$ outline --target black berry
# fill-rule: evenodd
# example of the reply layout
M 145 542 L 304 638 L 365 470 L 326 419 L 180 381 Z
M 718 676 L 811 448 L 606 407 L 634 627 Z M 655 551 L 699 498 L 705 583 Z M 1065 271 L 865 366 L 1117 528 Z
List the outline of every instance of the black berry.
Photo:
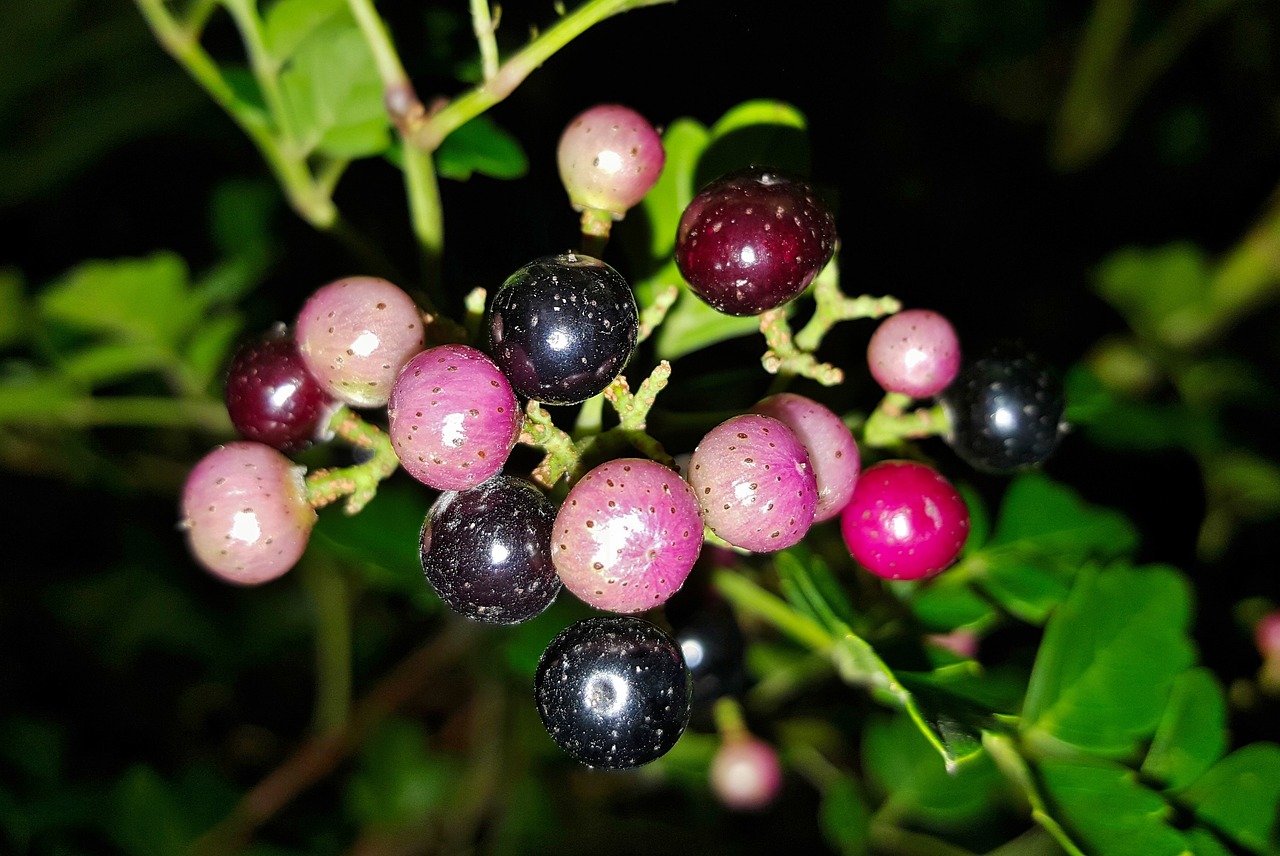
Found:
M 550 606 L 562 587 L 550 557 L 550 542 L 556 507 L 529 481 L 498 474 L 472 489 L 440 493 L 428 513 L 420 535 L 420 559 L 428 582 L 451 609 L 471 619 L 492 624 L 513 624 L 532 619 Z
M 634 350 L 639 328 L 638 311 L 630 286 L 618 272 L 600 260 L 583 255 L 565 254 L 542 257 L 524 266 L 509 277 L 494 296 L 490 312 L 490 353 L 518 393 L 534 400 L 554 404 L 579 403 L 603 391 L 624 368 Z
M 1001 344 L 964 366 L 940 398 L 951 425 L 946 440 L 958 456 L 978 470 L 991 473 L 1008 473 L 1038 465 L 1050 457 L 1056 449 L 1062 436 L 1062 420 L 1065 404 L 1062 380 L 1054 369 L 1037 355 L 1011 344 Z
M 690 718 L 692 685 L 690 673 L 676 641 L 656 625 L 635 617 L 605 616 L 580 620 L 560 633 L 543 653 L 535 674 L 535 699 L 541 719 L 550 737 L 565 751 L 584 765 L 614 769 L 635 767 L 651 762 L 669 751 L 683 732 Z

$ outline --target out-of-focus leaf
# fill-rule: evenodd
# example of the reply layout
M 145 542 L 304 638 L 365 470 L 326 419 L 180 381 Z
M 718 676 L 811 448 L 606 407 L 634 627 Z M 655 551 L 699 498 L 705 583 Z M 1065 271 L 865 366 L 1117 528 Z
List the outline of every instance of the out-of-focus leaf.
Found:
M 185 355 L 194 385 L 200 389 L 210 389 L 228 364 L 231 349 L 242 326 L 240 316 L 228 316 L 209 319 L 194 332 L 188 343 Z
M 47 420 L 58 421 L 58 415 L 78 397 L 79 393 L 69 382 L 67 378 L 49 373 L 23 374 L 0 378 L 0 425 L 18 422 L 37 423 Z
M 819 818 L 825 838 L 844 856 L 865 856 L 869 847 L 870 813 L 854 780 L 847 777 L 841 777 L 827 787 L 823 794 Z
M 1162 782 L 1167 788 L 1176 790 L 1189 785 L 1223 755 L 1227 744 L 1226 719 L 1226 703 L 1221 686 L 1212 672 L 1204 668 L 1193 668 L 1182 673 L 1174 682 L 1166 708 L 1141 768 L 1143 775 Z
M 759 320 L 753 317 L 736 317 L 716 311 L 697 297 L 685 287 L 681 291 L 676 303 L 668 313 L 655 338 L 657 354 L 660 359 L 674 360 L 685 355 L 725 340 L 759 332 Z M 672 270 L 676 266 L 671 262 Z M 677 270 L 675 276 L 680 277 Z
M 1021 726 L 1027 738 L 1050 738 L 1101 756 L 1120 759 L 1131 756 L 1138 744 L 1153 733 L 1165 709 L 1174 679 L 1194 661 L 1187 630 L 1190 617 L 1190 597 L 1187 580 L 1175 569 L 1165 566 L 1130 567 L 1116 566 L 1103 570 L 1088 566 L 1079 573 L 1069 596 L 1049 620 L 1030 680 Z
M 832 631 L 837 633 L 856 622 L 853 609 L 846 595 L 822 558 L 802 544 L 774 555 L 775 566 L 783 592 L 792 605 Z
M 348 786 L 347 801 L 352 814 L 362 822 L 387 827 L 422 821 L 427 814 L 440 808 L 447 798 L 459 772 L 455 763 L 429 751 L 421 724 L 391 718 L 383 723 L 361 752 L 358 769 L 352 776 Z
M 245 258 L 254 262 L 259 269 L 272 254 L 273 238 L 270 225 L 281 199 L 278 188 L 261 180 L 242 180 L 232 179 L 220 183 L 215 190 L 209 206 L 210 232 L 215 245 L 223 256 L 231 258 Z M 218 301 L 228 302 L 240 296 L 248 288 L 243 284 L 238 291 L 220 291 L 208 296 Z
M 744 102 L 730 109 L 712 126 L 708 143 L 697 165 L 694 182 L 699 187 L 730 171 L 752 165 L 766 165 L 794 175 L 805 176 L 809 174 L 811 158 L 807 118 L 792 104 L 774 100 L 761 99 Z
M 50 721 L 28 717 L 12 717 L 0 722 L 0 759 L 18 770 L 39 788 L 48 788 L 55 785 L 62 775 L 65 745 L 65 735 L 61 727 Z
M 469 179 L 474 172 L 494 178 L 508 180 L 522 177 L 528 171 L 528 159 L 518 140 L 486 116 L 482 115 L 461 126 L 445 138 L 435 155 L 437 171 L 441 176 L 461 181 Z
M 1119 311 L 1136 331 L 1158 339 L 1165 338 L 1171 325 L 1177 325 L 1178 314 L 1193 308 L 1202 301 L 1209 283 L 1211 262 L 1204 250 L 1189 242 L 1176 242 L 1161 247 L 1151 248 L 1130 247 L 1118 251 L 1104 260 L 1095 273 L 1095 291 Z
M 1205 481 L 1211 495 L 1211 502 L 1228 504 L 1234 515 L 1247 520 L 1263 520 L 1280 512 L 1280 467 L 1274 461 L 1243 449 L 1233 449 L 1214 453 L 1204 467 Z
M 1166 824 L 1173 817 L 1173 810 L 1159 795 L 1139 784 L 1133 771 L 1120 765 L 1100 760 L 1045 759 L 1038 765 L 1047 796 L 1079 840 L 1087 845 L 1090 852 L 1115 856 L 1182 856 L 1190 851 L 1181 833 Z
M 279 64 L 286 62 L 301 45 L 315 32 L 337 18 L 349 16 L 349 8 L 345 0 L 274 0 L 264 15 L 264 39 L 268 50 Z
M 1196 826 L 1184 833 L 1191 852 L 1197 856 L 1232 856 L 1231 852 L 1212 832 Z
M 9 267 L 0 268 L 0 350 L 20 342 L 25 338 L 29 323 L 27 319 L 28 313 L 23 277 L 17 269 Z
M 995 613 L 995 609 L 990 602 L 982 597 L 962 578 L 950 578 L 944 574 L 938 577 L 929 585 L 921 586 L 911 583 L 901 588 L 917 618 L 927 627 L 933 630 L 945 631 L 989 620 Z
M 1280 850 L 1280 744 L 1260 742 L 1242 747 L 1219 761 L 1177 798 L 1180 802 L 1190 806 L 1200 820 L 1252 852 L 1272 855 Z
M 1082 428 L 1093 441 L 1110 448 L 1153 450 L 1172 448 L 1196 449 L 1211 444 L 1219 432 L 1207 414 L 1178 404 L 1137 401 L 1120 396 L 1107 389 L 1088 367 L 1076 364 L 1066 374 L 1066 384 L 1068 407 L 1064 417 L 1069 423 Z

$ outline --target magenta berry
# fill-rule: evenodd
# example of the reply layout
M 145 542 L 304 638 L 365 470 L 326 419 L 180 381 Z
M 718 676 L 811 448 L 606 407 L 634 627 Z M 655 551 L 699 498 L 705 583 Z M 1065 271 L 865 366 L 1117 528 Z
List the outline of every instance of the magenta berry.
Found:
M 326 422 L 338 405 L 307 369 L 292 334 L 282 324 L 267 333 L 242 345 L 236 352 L 229 368 L 224 391 L 224 400 L 233 425 L 243 439 L 263 443 L 284 452 L 298 452 L 310 446 L 324 430 Z
M 718 311 L 735 316 L 751 316 L 782 305 L 799 296 L 834 256 L 837 238 L 834 216 L 807 183 L 770 169 L 753 167 L 725 175 L 701 189 L 683 213 L 677 231 L 675 257 L 678 268 L 694 293 Z
M 804 446 L 791 429 L 774 417 L 758 414 L 745 414 L 727 419 L 704 436 L 690 458 L 689 481 L 703 511 L 703 519 L 716 535 L 733 545 L 753 552 L 770 552 L 795 545 L 806 535 L 814 520 L 818 492 L 814 471 Z
M 771 745 L 750 735 L 742 735 L 725 739 L 712 759 L 709 771 L 711 791 L 725 807 L 735 811 L 758 811 L 770 805 L 777 797 L 782 785 L 782 768 L 777 752 Z
M 841 514 L 841 529 L 844 540 L 854 559 L 871 573 L 887 579 L 919 579 L 936 575 L 954 563 L 968 535 L 970 520 L 967 506 L 952 484 L 931 467 L 917 462 L 896 460 L 880 462 L 866 469 L 860 476 L 852 498 Z
M 523 415 L 507 378 L 490 358 L 478 350 L 464 345 L 445 344 L 420 352 L 407 363 L 393 385 L 388 404 L 389 435 L 397 457 L 410 475 L 431 487 L 444 490 L 465 490 L 480 484 L 502 469 L 519 436 Z
M 386 404 L 394 381 L 402 366 L 423 347 L 424 337 L 423 323 L 419 309 L 404 291 L 386 280 L 370 277 L 348 277 L 322 286 L 307 300 L 297 318 L 296 336 L 300 352 L 308 368 L 333 397 L 354 407 L 378 407 Z
M 882 320 L 868 343 L 867 358 L 872 377 L 888 392 L 900 393 L 915 398 L 923 398 L 937 395 L 950 384 L 960 370 L 961 352 L 957 335 L 951 323 L 939 313 L 924 309 L 909 309 Z
M 691 488 L 676 472 L 650 459 L 622 458 L 599 465 L 582 477 L 567 494 L 556 518 L 552 541 L 552 554 L 558 574 L 567 589 L 593 607 L 619 613 L 634 613 L 660 606 L 683 585 L 700 552 L 703 534 L 698 505 Z
M 640 202 L 659 177 L 665 161 L 665 153 L 660 136 L 651 123 L 632 108 L 616 104 L 601 104 L 582 112 L 569 123 L 561 135 L 557 150 L 557 160 L 560 177 L 575 210 L 594 209 L 606 212 L 615 220 L 621 220 L 627 211 Z
M 317 516 L 308 502 L 302 469 L 280 452 L 260 442 L 238 441 L 219 447 L 200 460 L 189 473 L 184 486 L 181 503 L 181 528 L 185 530 L 192 554 L 209 572 L 233 584 L 254 585 L 278 578 L 295 565 L 305 549 Z
M 821 522 L 835 517 L 851 498 L 861 467 L 860 453 L 855 438 L 839 416 L 828 407 L 807 397 L 792 393 L 779 393 L 761 400 L 752 408 L 753 412 L 774 417 L 788 426 L 795 434 L 807 451 L 815 475 L 818 497 L 814 521 Z

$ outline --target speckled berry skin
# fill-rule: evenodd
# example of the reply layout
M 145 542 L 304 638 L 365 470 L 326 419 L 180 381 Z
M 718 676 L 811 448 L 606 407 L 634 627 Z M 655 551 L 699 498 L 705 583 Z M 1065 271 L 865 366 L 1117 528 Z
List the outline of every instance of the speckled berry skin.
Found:
M 423 523 L 419 546 L 421 564 L 427 580 L 448 607 L 466 617 L 483 623 L 509 625 L 526 621 L 546 611 L 562 589 L 550 557 L 549 547 L 556 506 L 531 483 L 512 476 L 498 475 L 467 491 L 443 491 L 434 501 Z
M 814 470 L 804 446 L 791 429 L 777 419 L 761 414 L 742 414 L 722 422 L 703 437 L 690 458 L 688 478 L 701 507 L 705 524 L 717 535 L 734 546 L 755 552 L 770 552 L 790 547 L 802 540 L 814 521 L 818 493 Z
M 709 769 L 709 780 L 712 792 L 723 805 L 731 810 L 745 812 L 758 811 L 772 804 L 780 792 L 783 780 L 781 763 L 776 750 L 769 744 L 750 735 L 726 738 L 713 757 Z
M 494 295 L 489 316 L 490 354 L 519 394 L 547 404 L 570 404 L 582 402 L 604 390 L 626 365 L 635 347 L 639 328 L 638 310 L 629 284 L 614 268 L 597 259 L 577 253 L 541 257 L 513 273 Z
M 957 335 L 949 320 L 935 311 L 923 309 L 909 309 L 888 317 L 880 322 L 869 341 L 867 353 L 868 365 L 873 378 L 888 392 L 900 393 L 916 398 L 926 398 L 938 394 L 952 382 L 960 369 L 961 351 Z
M 1051 457 L 1063 436 L 1064 392 L 1061 379 L 1051 366 L 1035 354 L 1004 342 L 963 367 L 954 381 L 940 397 L 948 418 L 949 430 L 943 437 L 959 457 L 978 471 L 996 474 L 1006 474 L 1035 467 Z
M 279 577 L 292 568 L 304 552 L 317 516 L 307 500 L 303 469 L 277 450 L 258 442 L 238 441 L 216 448 L 204 457 L 189 471 L 182 494 L 180 527 L 185 531 L 191 553 L 209 572 L 226 581 L 240 585 L 257 585 Z
M 785 304 L 802 293 L 834 255 L 837 239 L 834 216 L 806 182 L 768 168 L 752 167 L 727 174 L 701 189 L 684 211 L 677 229 L 675 257 L 679 270 L 695 294 L 718 311 L 735 316 L 752 316 Z
M 474 487 L 501 470 L 518 439 L 523 417 L 516 396 L 504 374 L 484 352 L 466 345 L 446 344 L 420 352 L 405 365 L 392 388 L 388 405 L 389 434 L 394 450 L 407 473 L 432 488 L 459 491 Z
M 912 580 L 934 576 L 953 565 L 971 529 L 968 508 L 954 486 L 933 468 L 916 461 L 881 461 L 862 472 L 850 503 L 842 511 L 840 520 L 842 536 L 853 558 L 871 573 L 886 579 Z
M 761 400 L 752 408 L 753 412 L 773 417 L 787 425 L 805 447 L 814 471 L 818 494 L 814 523 L 825 521 L 836 516 L 851 497 L 861 469 L 861 457 L 855 438 L 839 416 L 828 407 L 810 398 L 792 393 L 779 393 Z
M 281 324 L 268 332 L 241 345 L 237 350 L 229 367 L 224 392 L 224 401 L 233 425 L 242 439 L 260 442 L 287 453 L 302 451 L 318 439 L 327 421 L 338 405 L 306 368 L 291 332 Z
M 395 378 L 404 364 L 423 348 L 424 334 L 420 311 L 409 296 L 397 286 L 385 280 L 371 277 L 348 277 L 324 285 L 311 295 L 296 318 L 296 336 L 300 352 L 309 370 L 333 397 L 354 407 L 379 407 L 386 404 Z
M 630 616 L 601 616 L 580 620 L 560 633 L 545 650 L 536 669 L 534 691 L 538 712 L 550 737 L 568 754 L 586 766 L 610 769 L 634 768 L 656 760 L 672 748 L 689 723 L 692 681 L 678 645 L 665 631 L 650 622 Z
M 638 204 L 657 181 L 665 162 L 665 151 L 658 133 L 647 119 L 631 108 L 616 104 L 601 104 L 585 110 L 570 121 L 562 133 L 557 147 L 557 161 L 560 177 L 575 210 L 594 209 L 605 211 L 615 220 L 620 220 L 630 208 Z
M 654 461 L 642 458 L 618 458 L 595 467 L 572 486 L 557 513 L 551 551 L 559 577 L 572 594 L 595 608 L 618 613 L 635 613 L 662 605 L 683 585 L 700 553 L 703 538 L 699 507 L 691 487 L 674 471 Z

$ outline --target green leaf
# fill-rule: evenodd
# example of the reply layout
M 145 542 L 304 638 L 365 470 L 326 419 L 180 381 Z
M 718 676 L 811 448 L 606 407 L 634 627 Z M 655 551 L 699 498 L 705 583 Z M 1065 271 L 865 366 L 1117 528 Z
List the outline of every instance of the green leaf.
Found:
M 730 109 L 712 126 L 708 143 L 698 163 L 694 181 L 699 187 L 733 170 L 756 164 L 762 164 L 797 175 L 808 176 L 811 166 L 811 156 L 806 117 L 793 105 L 779 101 L 762 99 L 744 102 Z
M 691 119 L 682 118 L 674 121 L 665 128 L 662 136 L 665 155 L 663 170 L 658 180 L 643 199 L 641 207 L 649 222 L 652 245 L 652 259 L 667 260 L 672 257 L 679 219 L 695 194 L 694 173 L 698 161 L 710 138 L 706 127 Z
M 803 544 L 774 554 L 773 558 L 783 591 L 793 605 L 833 632 L 840 632 L 855 622 L 854 611 L 840 585 L 822 558 Z
M 1164 712 L 1175 677 L 1193 663 L 1193 651 L 1186 633 L 1190 616 L 1190 596 L 1186 579 L 1172 567 L 1159 566 L 1136 568 L 1118 566 L 1101 571 L 1089 566 L 1081 571 L 1069 596 L 1049 620 L 1032 674 L 1020 725 L 1028 739 L 1049 738 L 1105 757 L 1126 758 L 1154 731 Z
M 508 180 L 523 177 L 528 171 L 528 160 L 518 140 L 483 114 L 466 123 L 447 136 L 435 154 L 437 171 L 441 176 L 459 181 L 469 179 L 474 172 L 494 178 Z
M 1204 668 L 1192 668 L 1179 675 L 1172 686 L 1168 703 L 1141 768 L 1142 774 L 1161 782 L 1169 789 L 1180 789 L 1192 783 L 1223 755 L 1227 745 L 1226 703 L 1221 686 L 1212 672 Z
M 1078 840 L 1086 844 L 1089 852 L 1111 856 L 1182 856 L 1190 853 L 1187 842 L 1179 832 L 1165 823 L 1172 818 L 1173 810 L 1159 795 L 1141 786 L 1132 770 L 1117 764 L 1099 760 L 1043 759 L 1038 766 L 1047 797 Z
M 759 332 L 759 322 L 757 318 L 731 316 L 714 310 L 685 287 L 681 291 L 676 303 L 668 313 L 656 336 L 656 351 L 660 359 L 672 360 L 725 340 Z
M 269 52 L 279 64 L 285 63 L 302 44 L 316 31 L 336 19 L 349 17 L 349 7 L 345 0 L 275 0 L 264 14 L 264 38 Z
M 892 816 L 935 830 L 953 829 L 968 825 L 988 814 L 1007 786 L 989 755 L 980 751 L 964 763 L 949 769 L 907 717 L 875 715 L 868 722 L 862 734 L 862 757 L 869 785 L 883 796 Z
M 1082 426 L 1094 442 L 1109 448 L 1152 450 L 1172 448 L 1196 449 L 1213 442 L 1217 432 L 1210 416 L 1200 410 L 1193 410 L 1181 404 L 1149 403 L 1124 398 L 1107 389 L 1087 366 L 1075 365 L 1066 374 L 1066 392 L 1068 408 L 1064 418 L 1073 425 Z
M 982 597 L 961 577 L 949 577 L 945 574 L 935 578 L 928 586 L 911 583 L 893 588 L 901 591 L 919 621 L 931 630 L 946 631 L 988 621 L 995 615 L 995 609 L 989 601 Z
M 79 393 L 65 377 L 48 373 L 33 373 L 0 378 L 0 424 L 29 423 L 42 422 L 59 413 L 79 397 Z
M 333 17 L 313 30 L 297 48 L 290 62 L 280 75 L 280 86 L 287 113 L 287 124 L 291 135 L 305 152 L 316 152 L 339 158 L 357 158 L 381 154 L 390 144 L 389 122 L 382 99 L 382 84 L 371 52 L 353 19 L 346 13 Z
M 1178 797 L 1180 802 L 1189 805 L 1199 819 L 1242 846 L 1256 853 L 1273 854 L 1280 850 L 1280 839 L 1277 827 L 1280 808 L 1280 744 L 1260 742 L 1242 747 L 1218 762 Z
M 197 329 L 190 338 L 184 356 L 193 379 L 193 385 L 199 389 L 211 389 L 217 379 L 221 388 L 221 374 L 228 364 L 231 350 L 242 327 L 242 319 L 238 316 L 225 316 L 208 320 Z
M 430 752 L 421 725 L 402 719 L 389 719 L 382 724 L 361 752 L 358 770 L 352 775 L 348 786 L 347 801 L 353 815 L 363 823 L 392 827 L 423 821 L 425 815 L 440 808 L 447 798 L 459 772 L 451 761 Z
M 169 784 L 152 768 L 141 765 L 136 765 L 127 771 L 114 788 L 113 799 L 116 809 L 112 814 L 111 835 L 116 844 L 129 856 L 176 856 L 183 853 L 192 836 L 178 798 Z
M 1096 272 L 1094 286 L 1099 295 L 1119 311 L 1136 331 L 1157 338 L 1161 337 L 1162 329 L 1175 321 L 1178 314 L 1195 306 L 1204 300 L 1211 276 L 1211 262 L 1204 250 L 1189 242 L 1175 242 L 1162 247 L 1152 248 L 1129 247 L 1116 252 L 1103 261 Z
M 870 813 L 854 780 L 848 777 L 841 777 L 827 787 L 823 793 L 819 816 L 821 827 L 826 839 L 844 856 L 865 856 L 869 849 Z
M 273 243 L 271 221 L 279 206 L 280 196 L 278 188 L 263 180 L 244 180 L 230 179 L 217 184 L 209 206 L 210 231 L 214 244 L 222 255 L 230 257 L 247 257 L 264 260 L 271 255 Z M 238 297 L 238 294 L 222 295 L 223 299 Z
M 29 328 L 28 311 L 23 277 L 19 271 L 13 268 L 0 268 L 0 349 L 6 348 L 25 340 Z
M 0 722 L 0 759 L 20 771 L 28 779 L 42 788 L 51 788 L 58 783 L 63 773 L 66 744 L 66 736 L 61 726 L 46 720 L 15 715 Z
M 1190 851 L 1195 856 L 1232 856 L 1231 851 L 1212 833 L 1198 826 L 1187 831 L 1185 835 Z
M 187 266 L 179 256 L 168 252 L 159 252 L 145 258 L 91 261 L 75 267 L 40 294 L 40 309 L 45 318 L 89 332 L 105 334 L 134 342 L 157 343 L 173 346 L 182 341 L 199 319 L 202 308 L 189 291 Z

